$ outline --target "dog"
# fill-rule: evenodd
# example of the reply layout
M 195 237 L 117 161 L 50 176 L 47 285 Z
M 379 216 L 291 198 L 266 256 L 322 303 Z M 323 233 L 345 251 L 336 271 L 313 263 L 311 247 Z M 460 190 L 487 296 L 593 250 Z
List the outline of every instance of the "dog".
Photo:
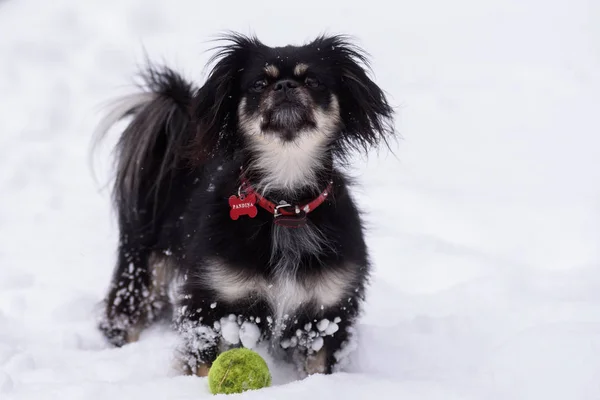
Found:
M 239 346 L 253 348 L 265 342 L 274 355 L 295 363 L 303 374 L 331 373 L 341 369 L 353 339 L 371 269 L 361 216 L 349 192 L 351 181 L 341 170 L 353 155 L 387 143 L 394 136 L 393 111 L 383 90 L 369 77 L 368 55 L 345 35 L 323 35 L 302 46 L 268 47 L 255 37 L 228 32 L 208 64 L 212 67 L 203 85 L 198 88 L 167 67 L 149 64 L 142 74 L 144 81 L 141 92 L 117 100 L 98 130 L 104 135 L 117 121 L 127 120 L 116 146 L 116 174 L 113 195 L 119 226 L 118 258 L 98 326 L 108 341 L 117 347 L 136 341 L 143 330 L 158 321 L 170 321 L 181 340 L 175 354 L 184 373 L 206 376 L 213 361 L 222 351 Z

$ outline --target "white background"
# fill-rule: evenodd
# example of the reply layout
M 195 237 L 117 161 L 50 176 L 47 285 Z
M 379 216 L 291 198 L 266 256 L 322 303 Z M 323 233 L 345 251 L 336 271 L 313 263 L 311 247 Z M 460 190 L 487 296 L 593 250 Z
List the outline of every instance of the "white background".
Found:
M 360 329 L 360 340 L 348 373 L 313 377 L 292 384 L 285 368 L 270 361 L 277 386 L 240 397 L 259 399 L 545 399 L 600 399 L 600 101 L 600 3 L 594 0 L 316 1 L 273 2 L 118 0 L 0 0 L 0 399 L 196 399 L 210 397 L 205 379 L 175 376 L 170 367 L 174 336 L 158 330 L 145 333 L 140 342 L 121 349 L 109 349 L 95 329 L 94 312 L 106 289 L 114 262 L 117 228 L 110 206 L 110 142 L 101 148 L 95 163 L 97 181 L 92 176 L 89 150 L 94 129 L 106 101 L 132 89 L 132 78 L 146 51 L 152 60 L 162 60 L 202 84 L 213 36 L 226 29 L 256 34 L 269 45 L 301 44 L 322 32 L 352 34 L 371 55 L 376 80 L 387 92 L 397 111 L 397 128 L 403 137 L 393 144 L 394 155 L 385 150 L 357 160 L 353 171 L 361 183 L 354 191 L 361 208 L 368 212 L 369 237 L 375 271 Z

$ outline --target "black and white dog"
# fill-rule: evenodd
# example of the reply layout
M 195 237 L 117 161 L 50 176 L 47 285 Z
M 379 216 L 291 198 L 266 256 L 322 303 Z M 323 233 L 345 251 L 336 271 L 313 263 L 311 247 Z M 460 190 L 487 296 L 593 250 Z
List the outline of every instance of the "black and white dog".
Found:
M 343 348 L 350 339 L 363 300 L 369 272 L 369 260 L 359 213 L 348 191 L 348 180 L 338 168 L 355 151 L 366 151 L 394 133 L 393 112 L 382 90 L 368 77 L 365 53 L 343 36 L 322 36 L 303 46 L 268 47 L 255 38 L 231 33 L 211 61 L 213 68 L 203 86 L 198 89 L 168 68 L 150 66 L 145 73 L 145 91 L 119 100 L 101 128 L 104 132 L 120 119 L 130 118 L 117 145 L 117 172 L 114 193 L 120 228 L 118 260 L 99 327 L 109 341 L 118 347 L 136 340 L 143 329 L 156 322 L 170 317 L 181 337 L 180 360 L 187 373 L 205 375 L 220 352 L 236 346 L 254 347 L 258 340 L 267 341 L 278 356 L 289 356 L 306 373 L 332 373 L 339 364 Z

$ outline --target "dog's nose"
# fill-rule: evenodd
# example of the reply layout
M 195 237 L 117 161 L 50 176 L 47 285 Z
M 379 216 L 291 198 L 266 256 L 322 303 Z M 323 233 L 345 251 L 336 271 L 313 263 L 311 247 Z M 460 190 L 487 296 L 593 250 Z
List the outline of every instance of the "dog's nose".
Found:
M 280 80 L 275 83 L 273 89 L 275 91 L 281 91 L 286 92 L 289 90 L 294 89 L 298 87 L 298 83 L 296 81 L 289 79 L 283 79 L 285 80 Z

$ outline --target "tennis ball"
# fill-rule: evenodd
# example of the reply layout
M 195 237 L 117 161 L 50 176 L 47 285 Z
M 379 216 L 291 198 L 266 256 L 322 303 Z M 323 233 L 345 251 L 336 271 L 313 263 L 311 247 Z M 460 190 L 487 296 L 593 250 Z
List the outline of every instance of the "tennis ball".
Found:
M 240 393 L 247 390 L 254 390 L 270 386 L 271 384 L 271 374 L 265 361 L 259 354 L 252 350 L 244 348 L 236 348 L 221 353 L 213 363 L 208 374 L 208 381 L 210 390 L 212 394 L 225 394 Z

